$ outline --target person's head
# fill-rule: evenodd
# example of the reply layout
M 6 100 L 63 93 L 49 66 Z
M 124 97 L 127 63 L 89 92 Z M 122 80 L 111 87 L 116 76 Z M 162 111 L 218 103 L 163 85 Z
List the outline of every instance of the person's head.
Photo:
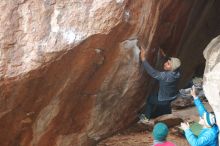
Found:
M 205 112 L 201 118 L 200 116 L 200 119 L 199 124 L 203 126 L 204 127 L 209 128 L 212 127 L 215 123 L 216 125 L 216 122 L 215 115 L 211 113 L 207 112 Z
M 163 66 L 164 70 L 169 71 L 173 71 L 179 68 L 181 64 L 181 63 L 180 59 L 172 57 L 170 57 L 164 64 L 164 68 Z
M 153 131 L 153 136 L 154 140 L 163 141 L 165 141 L 168 134 L 168 130 L 169 132 L 167 125 L 163 123 L 159 122 L 161 123 L 158 123 L 154 126 Z

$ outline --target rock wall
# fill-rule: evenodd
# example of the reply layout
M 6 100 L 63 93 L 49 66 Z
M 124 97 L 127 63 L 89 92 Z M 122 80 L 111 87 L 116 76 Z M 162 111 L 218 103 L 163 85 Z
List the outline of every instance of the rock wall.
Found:
M 197 71 L 201 72 L 204 70 L 205 62 L 206 61 L 203 56 L 203 52 L 205 48 L 211 40 L 220 34 L 220 15 L 219 17 L 220 9 L 217 8 L 220 6 L 220 1 L 212 0 L 207 1 L 201 0 L 201 1 L 194 3 L 193 8 L 193 12 L 192 12 L 187 24 L 186 30 L 184 32 L 181 42 L 177 48 L 177 55 L 182 61 L 182 76 L 180 84 L 181 87 L 185 85 L 187 80 L 190 80 L 194 74 L 196 74 Z M 200 73 L 201 77 L 202 77 L 203 73 Z
M 204 78 L 204 88 L 205 94 L 208 100 L 214 111 L 216 116 L 217 124 L 220 125 L 220 110 L 219 106 L 220 104 L 220 48 L 220 36 L 218 36 L 210 42 L 204 51 L 204 56 L 206 60 L 206 65 L 203 80 Z M 219 139 L 220 141 L 220 137 L 219 135 Z
M 0 19 L 0 131 L 0 146 L 15 146 L 19 145 L 26 146 L 89 146 L 121 129 L 126 127 L 135 120 L 136 116 L 146 96 L 155 85 L 144 72 L 139 62 L 139 50 L 136 45 L 136 39 L 149 50 L 148 58 L 151 64 L 155 64 L 157 60 L 158 47 L 162 46 L 169 55 L 177 54 L 179 46 L 183 41 L 184 33 L 188 26 L 187 22 L 192 16 L 194 7 L 199 3 L 205 5 L 210 2 L 191 0 L 136 0 L 46 0 L 42 1 L 30 0 L 0 0 L 0 7 L 1 12 Z M 201 8 L 194 11 L 198 13 L 205 9 Z

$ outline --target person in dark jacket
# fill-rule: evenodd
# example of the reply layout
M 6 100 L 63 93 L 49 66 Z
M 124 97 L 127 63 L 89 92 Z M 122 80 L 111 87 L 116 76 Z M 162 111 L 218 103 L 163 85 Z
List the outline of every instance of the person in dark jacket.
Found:
M 203 128 L 197 137 L 196 137 L 190 129 L 189 123 L 181 123 L 181 127 L 184 131 L 185 132 L 185 136 L 187 140 L 191 146 L 218 146 L 218 138 L 219 130 L 217 124 L 216 126 L 216 122 L 215 115 L 211 113 L 207 112 L 204 106 L 198 96 L 196 94 L 195 89 L 194 87 L 191 91 L 191 95 L 193 96 L 194 100 L 194 102 L 199 113 L 200 119 L 199 124 L 203 126 Z
M 171 112 L 171 101 L 175 99 L 178 92 L 177 89 L 177 83 L 180 77 L 179 66 L 180 68 L 181 62 L 178 58 L 171 57 L 165 62 L 163 67 L 165 71 L 161 72 L 155 69 L 150 65 L 146 59 L 145 55 L 145 51 L 141 46 L 141 53 L 140 55 L 142 63 L 144 67 L 144 68 L 150 76 L 159 81 L 159 91 L 155 91 L 151 93 L 149 97 L 147 99 L 147 103 L 146 105 L 144 114 L 141 114 L 139 123 L 146 123 L 148 122 L 150 118 L 154 118 L 165 114 L 170 114 Z

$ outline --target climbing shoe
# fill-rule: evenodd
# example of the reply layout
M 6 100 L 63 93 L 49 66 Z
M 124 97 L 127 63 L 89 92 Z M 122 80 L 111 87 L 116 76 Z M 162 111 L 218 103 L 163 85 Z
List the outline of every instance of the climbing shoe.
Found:
M 139 116 L 139 120 L 138 123 L 141 123 L 146 124 L 150 121 L 149 120 L 144 114 L 142 114 Z

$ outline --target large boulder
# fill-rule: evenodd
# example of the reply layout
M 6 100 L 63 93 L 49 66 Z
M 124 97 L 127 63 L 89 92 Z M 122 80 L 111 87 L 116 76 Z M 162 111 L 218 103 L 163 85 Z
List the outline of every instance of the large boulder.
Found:
M 220 125 L 220 107 L 219 109 L 220 101 L 220 36 L 217 37 L 211 41 L 204 51 L 204 56 L 206 60 L 206 65 L 204 75 L 204 88 L 205 94 L 207 98 L 215 113 L 217 121 L 217 124 Z M 219 139 L 220 141 L 220 137 L 219 135 Z
M 26 0 L 12 1 L 14 0 L 0 0 L 0 6 L 2 14 L 0 17 L 0 42 L 1 47 L 0 58 L 0 127 L 1 131 L 0 138 L 0 145 L 9 146 L 21 145 L 26 146 L 32 145 L 49 146 L 91 145 L 101 139 L 130 124 L 136 117 L 137 113 L 145 99 L 146 88 L 151 86 L 149 80 L 144 77 L 139 62 L 139 50 L 135 43 L 137 38 L 147 49 L 157 46 L 160 39 L 162 41 L 168 38 L 173 38 L 172 43 L 166 43 L 172 46 L 176 46 L 181 38 L 181 34 L 186 26 L 187 19 L 193 2 L 189 1 L 156 1 L 152 0 L 142 1 L 114 0 L 98 0 L 90 1 L 68 0 L 46 0 L 42 1 Z M 156 48 L 149 53 L 149 61 L 154 62 L 153 56 L 158 52 Z M 172 11 L 176 11 L 175 15 Z
M 176 100 L 175 98 L 175 100 L 171 102 L 171 105 L 172 109 L 181 109 L 186 108 L 192 106 L 194 106 L 194 103 L 192 97 L 180 97 L 178 96 Z
M 162 0 L 95 0 L 91 1 L 85 0 L 46 0 L 42 1 L 30 0 L 0 0 L 0 7 L 0 101 L 0 146 L 70 146 L 91 145 L 111 134 L 127 126 L 136 119 L 136 115 L 145 101 L 145 97 L 154 86 L 149 77 L 144 74 L 139 62 L 139 49 L 136 44 L 137 38 L 148 50 L 148 59 L 152 65 L 156 64 L 158 50 L 158 46 L 162 46 L 169 55 L 175 55 L 177 51 L 183 36 L 188 36 L 182 32 L 187 29 L 189 17 L 195 24 L 198 17 L 192 13 L 199 14 L 206 9 L 207 4 L 212 5 L 212 1 Z M 196 9 L 198 2 L 201 6 Z

